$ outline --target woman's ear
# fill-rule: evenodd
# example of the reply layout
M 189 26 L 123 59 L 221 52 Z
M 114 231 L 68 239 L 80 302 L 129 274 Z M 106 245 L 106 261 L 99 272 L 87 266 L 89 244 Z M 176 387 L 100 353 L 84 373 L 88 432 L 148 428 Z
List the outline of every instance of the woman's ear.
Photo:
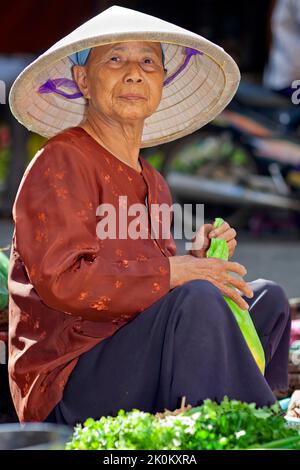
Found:
M 83 95 L 86 99 L 90 99 L 89 90 L 88 92 L 87 77 L 86 68 L 85 66 L 77 65 L 73 65 L 72 70 L 73 77 L 78 87 Z

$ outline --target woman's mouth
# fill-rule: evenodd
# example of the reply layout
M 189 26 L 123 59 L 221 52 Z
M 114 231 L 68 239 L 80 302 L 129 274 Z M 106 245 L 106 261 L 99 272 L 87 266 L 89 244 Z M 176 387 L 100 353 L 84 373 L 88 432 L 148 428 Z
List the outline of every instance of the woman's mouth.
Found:
M 120 98 L 130 100 L 144 100 L 145 98 L 144 96 L 136 94 L 128 94 L 124 95 L 121 95 Z

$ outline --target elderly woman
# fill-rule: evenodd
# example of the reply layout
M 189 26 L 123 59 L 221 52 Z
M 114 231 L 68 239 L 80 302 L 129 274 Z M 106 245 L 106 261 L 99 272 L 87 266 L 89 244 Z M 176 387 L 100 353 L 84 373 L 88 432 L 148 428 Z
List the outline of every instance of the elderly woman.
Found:
M 184 395 L 190 405 L 196 405 L 208 398 L 219 401 L 225 396 L 261 405 L 271 405 L 276 399 L 272 391 L 287 386 L 287 364 L 290 324 L 288 301 L 282 288 L 273 281 L 260 279 L 247 283 L 242 279 L 247 270 L 237 262 L 205 258 L 212 236 L 226 239 L 231 257 L 236 246 L 236 231 L 227 224 L 214 231 L 210 223 L 199 227 L 195 240 L 202 240 L 187 255 L 177 256 L 173 237 L 99 237 L 99 224 L 104 218 L 98 206 L 105 203 L 118 209 L 120 198 L 126 196 L 127 205 L 143 204 L 147 215 L 154 204 L 173 205 L 167 182 L 140 154 L 141 147 L 177 138 L 203 125 L 202 100 L 175 112 L 170 104 L 178 105 L 190 96 L 190 82 L 195 79 L 195 97 L 204 81 L 202 75 L 212 54 L 219 59 L 227 79 L 201 91 L 207 121 L 223 108 L 235 91 L 239 78 L 236 66 L 225 52 L 202 38 L 156 18 L 119 7 L 112 7 L 90 21 L 89 27 L 77 30 L 40 59 L 44 67 L 34 64 L 18 79 L 11 92 L 10 103 L 15 116 L 28 127 L 51 137 L 36 155 L 24 174 L 13 208 L 15 225 L 9 279 L 10 305 L 10 339 L 9 372 L 11 392 L 20 421 L 45 421 L 72 424 L 134 408 L 154 412 L 177 408 Z M 261 373 L 224 298 L 224 293 L 244 309 L 249 308 L 264 349 L 266 361 L 265 376 Z M 71 87 L 71 80 L 58 75 L 67 66 L 72 68 L 75 93 L 68 94 L 61 86 Z M 182 54 L 181 41 L 199 48 L 188 51 L 190 64 Z M 207 98 L 219 88 L 225 95 L 210 103 Z M 117 31 L 114 36 L 98 36 L 104 27 Z M 170 120 L 158 119 L 165 109 Z M 82 117 L 76 126 L 69 116 Z M 80 37 L 80 31 L 88 32 L 89 39 Z M 235 85 L 228 91 L 229 76 Z M 128 23 L 136 32 L 128 31 Z

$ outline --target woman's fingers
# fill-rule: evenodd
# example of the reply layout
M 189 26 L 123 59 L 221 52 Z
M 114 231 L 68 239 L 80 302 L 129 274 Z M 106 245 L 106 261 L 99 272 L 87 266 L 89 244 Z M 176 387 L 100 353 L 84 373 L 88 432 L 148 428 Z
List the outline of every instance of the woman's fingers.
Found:
M 253 290 L 250 287 L 243 279 L 227 274 L 226 277 L 226 283 L 230 285 L 239 289 L 246 297 L 251 298 L 254 296 Z
M 234 272 L 242 276 L 242 277 L 246 275 L 247 273 L 247 269 L 241 264 L 237 262 L 228 261 L 224 261 L 224 267 L 226 271 L 229 271 Z
M 229 257 L 232 257 L 233 254 L 237 245 L 237 243 L 236 239 L 234 239 L 227 242 L 228 249 L 229 251 Z
M 202 248 L 204 252 L 207 250 L 210 244 L 210 240 L 208 237 L 208 235 L 211 229 L 212 229 L 212 225 L 210 224 L 204 224 L 201 228 L 199 232 L 200 236 L 200 238 L 203 242 L 203 244 Z
M 227 222 L 223 222 L 223 224 L 219 227 L 215 229 L 212 230 L 209 234 L 210 238 L 214 237 L 219 238 L 224 238 L 224 234 L 226 234 L 226 240 L 229 240 L 235 237 L 236 237 L 237 233 L 234 228 L 230 227 L 230 226 Z
M 214 238 L 223 239 L 227 242 L 227 244 L 229 252 L 229 258 L 231 258 L 232 257 L 234 252 L 237 245 L 237 243 L 236 239 L 237 233 L 235 229 L 231 227 L 230 226 L 227 222 L 223 222 L 223 224 L 219 227 L 215 229 L 214 228 L 209 232 L 208 237 L 210 239 Z
M 216 237 L 219 239 L 223 239 L 227 241 L 227 242 L 236 238 L 237 232 L 232 228 L 229 229 L 223 232 Z
M 200 257 L 204 257 L 205 253 L 208 248 L 210 244 L 210 240 L 208 237 L 208 235 L 213 227 L 212 224 L 205 224 L 200 227 L 200 228 L 196 233 L 192 240 L 192 248 L 190 251 L 192 255 Z
M 229 252 L 229 258 L 231 258 L 234 252 L 237 245 L 237 242 L 235 238 L 237 234 L 236 230 L 230 226 L 226 221 L 218 229 L 214 229 L 212 224 L 203 224 L 196 233 L 192 240 L 192 248 L 189 253 L 197 257 L 205 257 L 207 251 L 210 245 L 211 238 L 215 238 L 224 239 L 227 243 L 228 248 Z
M 202 279 L 206 279 L 213 283 L 222 293 L 233 300 L 238 306 L 244 310 L 249 310 L 249 305 L 242 297 L 241 291 L 246 297 L 252 298 L 254 294 L 249 285 L 241 278 L 247 274 L 246 268 L 241 264 L 237 262 L 227 261 L 213 257 L 211 258 L 204 258 L 197 261 L 195 265 L 195 273 L 197 273 L 197 264 L 199 267 L 199 274 L 198 278 Z M 237 274 L 242 277 L 238 277 L 230 274 L 230 272 Z
M 248 304 L 242 297 L 236 289 L 231 287 L 230 286 L 223 283 L 218 280 L 213 279 L 209 279 L 220 291 L 222 294 L 228 297 L 236 303 L 240 308 L 244 310 L 248 310 L 249 309 L 249 305 Z
M 238 292 L 238 291 L 231 287 L 226 285 L 223 285 L 221 289 L 223 294 L 232 299 L 240 308 L 244 310 L 248 310 L 249 309 L 249 305 L 248 304 L 241 296 Z
M 203 229 L 206 235 L 207 235 L 211 232 L 213 228 L 213 224 L 207 223 L 208 224 L 203 224 Z
M 238 288 L 246 297 L 252 298 L 254 294 L 252 290 L 248 284 L 242 279 L 232 275 L 228 272 L 233 272 L 238 274 L 243 277 L 248 273 L 245 267 L 239 263 L 235 262 L 231 262 L 227 261 L 225 268 L 227 272 L 224 277 L 225 278 L 225 282 L 231 286 Z M 243 306 L 242 308 L 248 308 L 248 304 L 244 301 L 239 293 L 237 293 L 237 299 L 242 300 Z
M 221 226 L 217 228 L 214 228 L 209 234 L 210 237 L 219 237 L 223 232 L 227 231 L 230 227 L 230 226 L 227 222 L 223 222 Z

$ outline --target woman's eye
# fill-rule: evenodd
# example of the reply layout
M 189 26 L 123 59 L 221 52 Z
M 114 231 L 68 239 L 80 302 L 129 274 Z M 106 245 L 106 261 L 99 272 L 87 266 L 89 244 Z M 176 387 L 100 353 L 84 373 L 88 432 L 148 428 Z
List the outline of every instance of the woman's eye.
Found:
M 119 56 L 111 56 L 109 59 L 109 61 L 119 65 L 125 64 L 127 61 L 127 59 Z M 142 64 L 147 65 L 151 65 L 152 67 L 152 68 L 157 66 L 157 65 L 153 59 L 148 57 L 146 57 L 142 59 L 140 63 L 142 66 Z M 149 67 L 148 70 L 150 70 Z

